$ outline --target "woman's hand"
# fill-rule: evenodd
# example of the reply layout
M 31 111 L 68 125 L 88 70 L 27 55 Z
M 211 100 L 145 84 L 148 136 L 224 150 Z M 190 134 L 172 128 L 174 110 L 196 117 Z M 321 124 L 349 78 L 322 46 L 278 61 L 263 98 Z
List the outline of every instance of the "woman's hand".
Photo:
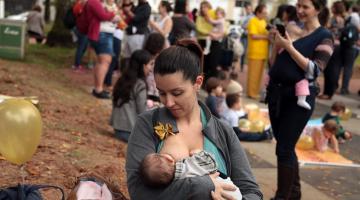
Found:
M 292 46 L 292 40 L 288 34 L 289 33 L 285 32 L 285 37 L 282 37 L 278 31 L 277 30 L 275 37 L 275 45 L 281 48 L 288 49 Z
M 218 182 L 216 179 L 219 175 L 219 174 L 217 171 L 216 173 L 209 175 L 211 179 L 212 180 L 215 187 L 215 190 L 210 192 L 213 200 L 236 200 L 234 197 L 229 194 L 226 193 L 226 191 L 235 191 L 236 189 L 236 187 L 234 185 L 222 183 Z

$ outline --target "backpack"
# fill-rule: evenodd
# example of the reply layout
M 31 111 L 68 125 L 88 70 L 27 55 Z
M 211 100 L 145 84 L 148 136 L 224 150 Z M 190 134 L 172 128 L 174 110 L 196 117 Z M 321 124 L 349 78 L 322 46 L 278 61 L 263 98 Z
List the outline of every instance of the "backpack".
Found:
M 43 200 L 43 199 L 39 191 L 39 189 L 50 188 L 52 188 L 60 190 L 62 195 L 62 200 L 65 200 L 65 197 L 63 189 L 57 186 L 47 185 L 29 185 L 17 184 L 19 185 L 5 188 L 0 188 L 0 200 Z
M 341 46 L 346 47 L 352 47 L 356 42 L 359 38 L 359 35 L 357 27 L 351 23 L 351 17 L 350 17 L 346 20 L 345 25 L 345 26 L 342 30 L 340 34 L 340 42 Z
M 70 6 L 67 10 L 63 19 L 63 22 L 66 28 L 71 29 L 73 29 L 76 25 L 76 18 L 73 12 L 73 8 L 71 7 Z

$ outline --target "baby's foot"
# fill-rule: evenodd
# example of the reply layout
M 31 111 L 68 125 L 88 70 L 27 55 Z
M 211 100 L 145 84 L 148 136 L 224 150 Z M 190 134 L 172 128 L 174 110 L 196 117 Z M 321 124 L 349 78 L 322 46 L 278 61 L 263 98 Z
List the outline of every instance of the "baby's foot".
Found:
M 210 49 L 209 48 L 205 48 L 203 53 L 204 55 L 208 55 L 210 53 Z
M 299 106 L 304 108 L 308 110 L 311 110 L 311 106 L 306 102 L 306 98 L 304 95 L 305 98 L 298 97 L 297 105 L 299 105 Z

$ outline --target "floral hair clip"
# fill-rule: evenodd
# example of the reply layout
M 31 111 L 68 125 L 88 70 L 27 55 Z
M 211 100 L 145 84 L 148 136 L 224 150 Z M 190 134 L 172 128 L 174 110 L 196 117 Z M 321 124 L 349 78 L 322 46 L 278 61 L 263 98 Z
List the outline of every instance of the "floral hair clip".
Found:
M 158 122 L 157 126 L 154 127 L 155 132 L 157 136 L 158 136 L 160 140 L 163 140 L 170 135 L 175 135 L 175 133 L 173 131 L 172 125 L 168 123 L 165 124 L 165 125 L 160 122 Z

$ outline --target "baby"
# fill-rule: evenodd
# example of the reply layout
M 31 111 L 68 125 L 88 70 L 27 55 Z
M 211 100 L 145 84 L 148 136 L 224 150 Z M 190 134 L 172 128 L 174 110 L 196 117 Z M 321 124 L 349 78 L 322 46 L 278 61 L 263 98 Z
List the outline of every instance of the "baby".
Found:
M 217 167 L 216 162 L 213 156 L 209 153 L 205 151 L 198 150 L 190 153 L 191 156 L 182 160 L 176 161 L 172 156 L 168 154 L 158 153 L 153 153 L 146 156 L 143 160 L 140 166 L 140 173 L 144 182 L 149 186 L 154 187 L 159 187 L 166 186 L 174 180 L 182 179 L 190 177 L 201 176 L 208 175 L 217 172 Z M 242 199 L 242 195 L 238 187 L 235 191 L 229 191 L 227 192 L 237 199 Z M 228 184 L 234 185 L 229 177 L 225 179 L 218 177 L 217 181 Z
M 213 28 L 209 35 L 206 39 L 206 45 L 204 49 L 204 55 L 206 55 L 210 53 L 211 41 L 212 39 L 216 40 L 220 40 L 223 38 L 225 31 L 225 10 L 219 7 L 215 10 L 216 18 L 218 19 L 211 19 L 208 15 L 206 18 L 207 21 L 213 25 Z
M 338 141 L 335 136 L 338 129 L 338 126 L 335 120 L 326 120 L 321 128 L 322 129 L 314 129 L 312 133 L 312 137 L 314 141 L 315 145 L 315 147 L 318 151 L 322 152 L 328 149 L 328 145 L 329 141 L 332 145 L 332 148 L 335 153 L 339 153 L 339 150 Z

